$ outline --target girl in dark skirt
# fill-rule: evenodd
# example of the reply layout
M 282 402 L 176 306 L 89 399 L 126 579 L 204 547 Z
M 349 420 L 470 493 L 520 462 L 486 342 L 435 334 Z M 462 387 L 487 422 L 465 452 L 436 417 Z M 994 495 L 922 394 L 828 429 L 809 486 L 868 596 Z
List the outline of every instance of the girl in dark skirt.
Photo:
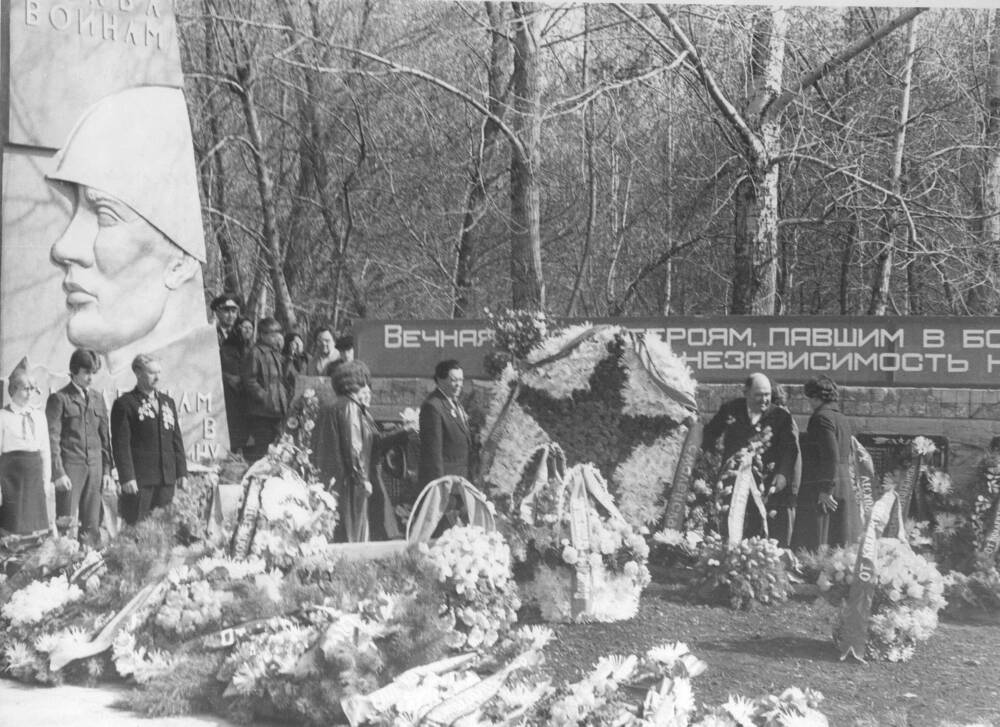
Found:
M 51 479 L 51 460 L 47 424 L 43 412 L 29 405 L 31 394 L 39 390 L 27 372 L 26 365 L 23 361 L 10 376 L 8 390 L 12 401 L 0 411 L 0 516 L 0 530 L 16 534 L 26 534 L 52 528 L 54 518 L 54 495 L 50 514 L 46 489 Z

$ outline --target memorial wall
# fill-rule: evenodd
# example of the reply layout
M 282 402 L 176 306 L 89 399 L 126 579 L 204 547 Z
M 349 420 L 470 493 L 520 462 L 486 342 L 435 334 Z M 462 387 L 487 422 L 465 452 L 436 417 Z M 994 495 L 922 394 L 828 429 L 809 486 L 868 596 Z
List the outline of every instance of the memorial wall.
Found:
M 640 318 L 594 319 L 665 337 L 691 367 L 699 384 L 697 398 L 702 418 L 710 417 L 724 401 L 742 395 L 742 381 L 750 371 L 763 371 L 787 388 L 790 408 L 803 430 L 811 411 L 800 385 L 813 376 L 824 372 L 841 384 L 842 409 L 873 449 L 918 436 L 932 436 L 946 451 L 949 471 L 957 483 L 976 480 L 980 460 L 1000 431 L 1000 319 L 989 317 L 721 316 L 673 316 Z M 462 362 L 475 401 L 479 399 L 485 383 L 484 358 L 492 349 L 492 333 L 485 320 L 361 321 L 355 330 L 359 356 L 373 371 L 373 409 L 379 418 L 392 421 L 404 407 L 416 406 L 433 386 L 431 376 L 435 362 L 452 357 Z
M 103 368 L 94 381 L 110 404 L 118 392 L 135 387 L 130 362 L 139 352 L 158 356 L 163 367 L 162 386 L 177 401 L 189 459 L 200 460 L 225 456 L 228 446 L 217 342 L 206 312 L 202 268 L 206 258 L 190 122 L 184 97 L 176 23 L 172 3 L 162 0 L 13 0 L 3 4 L 2 79 L 2 204 L 0 226 L 0 371 L 8 372 L 25 356 L 45 393 L 68 382 L 68 358 L 75 347 L 93 348 L 102 354 Z

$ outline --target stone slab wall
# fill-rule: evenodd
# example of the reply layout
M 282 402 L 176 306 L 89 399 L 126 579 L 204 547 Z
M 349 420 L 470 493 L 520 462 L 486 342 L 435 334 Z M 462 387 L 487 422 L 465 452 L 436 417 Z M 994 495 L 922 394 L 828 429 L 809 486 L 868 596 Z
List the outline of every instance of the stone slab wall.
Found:
M 946 438 L 949 444 L 948 469 L 954 481 L 960 485 L 972 482 L 977 477 L 979 463 L 995 437 L 1000 437 L 1000 390 L 924 388 L 841 387 L 841 406 L 857 433 L 939 436 Z M 382 378 L 373 380 L 373 409 L 377 418 L 384 421 L 396 420 L 405 407 L 418 407 L 434 383 L 427 379 L 403 378 Z M 699 385 L 697 398 L 703 421 L 707 421 L 725 400 L 742 396 L 742 385 Z M 787 387 L 788 405 L 801 429 L 805 429 L 812 410 L 799 385 Z M 476 409 L 483 406 L 487 384 L 475 380 L 467 390 L 469 412 L 475 417 Z

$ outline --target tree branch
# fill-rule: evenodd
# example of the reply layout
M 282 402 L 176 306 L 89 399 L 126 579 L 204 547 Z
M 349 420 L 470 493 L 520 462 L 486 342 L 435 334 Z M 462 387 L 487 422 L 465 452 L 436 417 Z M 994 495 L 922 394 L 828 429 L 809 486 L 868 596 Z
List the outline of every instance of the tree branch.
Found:
M 390 73 L 408 75 L 425 81 L 458 98 L 494 122 L 520 156 L 526 159 L 526 151 L 516 133 L 500 118 L 494 114 L 481 102 L 475 99 L 468 93 L 440 78 L 422 70 L 402 65 L 376 54 L 356 48 L 332 43 L 328 43 L 330 47 L 347 53 L 356 55 L 386 67 Z M 289 59 L 282 59 L 285 63 L 325 73 L 360 72 L 334 68 L 305 65 Z
M 708 70 L 696 48 L 673 17 L 658 4 L 647 5 L 667 27 L 687 52 L 703 86 L 724 118 L 737 130 L 748 147 L 760 157 L 764 156 L 763 144 L 758 135 L 754 132 L 735 106 L 727 98 L 712 73 Z
M 914 7 L 902 11 L 897 17 L 874 30 L 867 36 L 856 41 L 818 66 L 802 75 L 789 87 L 776 97 L 764 113 L 771 118 L 775 118 L 800 94 L 810 88 L 827 75 L 874 45 L 899 28 L 907 24 L 920 14 L 928 9 L 925 7 Z

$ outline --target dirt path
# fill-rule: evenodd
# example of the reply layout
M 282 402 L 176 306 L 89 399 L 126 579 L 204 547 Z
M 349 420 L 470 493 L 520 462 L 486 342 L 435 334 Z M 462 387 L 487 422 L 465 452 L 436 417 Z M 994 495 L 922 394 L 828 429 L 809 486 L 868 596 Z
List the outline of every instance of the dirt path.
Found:
M 213 716 L 196 716 L 148 719 L 127 711 L 116 709 L 111 706 L 120 696 L 123 690 L 110 687 L 97 689 L 73 686 L 44 687 L 24 685 L 8 679 L 0 679 L 0 727 L 229 727 L 236 727 L 230 723 Z

